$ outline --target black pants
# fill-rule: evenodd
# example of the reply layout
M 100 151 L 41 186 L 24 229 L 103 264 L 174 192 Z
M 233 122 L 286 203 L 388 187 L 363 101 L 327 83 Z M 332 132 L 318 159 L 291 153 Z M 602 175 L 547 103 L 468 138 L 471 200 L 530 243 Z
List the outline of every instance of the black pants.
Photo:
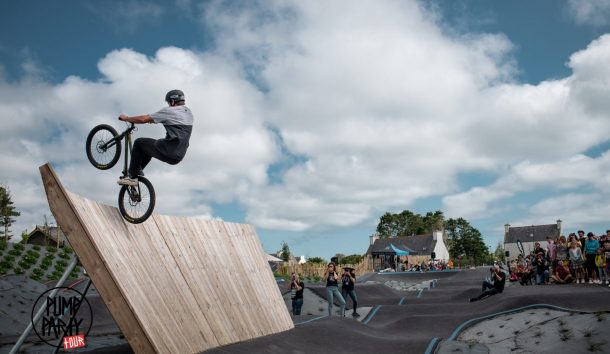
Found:
M 159 151 L 155 145 L 156 140 L 151 138 L 139 138 L 135 140 L 132 150 L 131 160 L 128 173 L 133 178 L 142 175 L 143 169 L 146 167 L 153 157 L 169 164 L 174 165 L 178 163 L 179 161 L 167 158 L 164 154 Z
M 476 299 L 476 300 L 480 300 L 486 297 L 494 295 L 499 293 L 497 289 L 493 286 L 493 284 L 487 281 L 483 281 L 482 286 L 482 292 Z
M 592 272 L 596 272 L 597 275 L 597 267 L 595 263 L 595 259 L 596 255 L 594 254 L 587 254 L 585 255 L 586 259 L 586 268 L 587 272 L 586 273 L 587 277 L 586 281 L 587 281 L 592 278 Z
M 347 309 L 347 302 L 348 296 L 351 297 L 353 304 L 353 313 L 356 313 L 358 301 L 357 302 L 357 297 L 355 291 L 356 290 L 347 290 L 342 288 L 342 295 L 344 298 L 346 302 L 346 311 Z

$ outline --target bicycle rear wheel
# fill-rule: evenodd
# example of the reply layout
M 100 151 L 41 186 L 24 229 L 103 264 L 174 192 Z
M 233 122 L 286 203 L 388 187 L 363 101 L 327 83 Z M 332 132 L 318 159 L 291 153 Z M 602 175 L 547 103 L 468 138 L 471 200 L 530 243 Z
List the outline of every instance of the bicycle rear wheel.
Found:
M 88 159 L 94 167 L 103 170 L 111 169 L 117 162 L 120 156 L 121 150 L 121 140 L 114 140 L 118 135 L 117 131 L 112 126 L 104 124 L 102 124 L 93 128 L 89 134 L 86 141 L 86 151 Z
M 119 193 L 119 210 L 124 219 L 131 223 L 136 224 L 144 222 L 153 212 L 155 204 L 155 191 L 150 181 L 144 177 L 140 176 L 138 178 L 138 186 L 122 186 Z

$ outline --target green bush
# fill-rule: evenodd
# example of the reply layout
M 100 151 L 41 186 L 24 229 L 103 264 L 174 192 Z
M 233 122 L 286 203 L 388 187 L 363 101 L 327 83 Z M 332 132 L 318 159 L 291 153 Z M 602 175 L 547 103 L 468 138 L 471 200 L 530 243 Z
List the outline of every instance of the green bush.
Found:
M 73 250 L 68 246 L 67 246 L 63 248 L 63 253 L 68 254 L 72 254 L 73 252 Z
M 71 258 L 70 254 L 62 253 L 59 256 L 60 258 L 65 259 L 67 260 Z
M 1 241 L 0 239 L 0 250 L 4 251 L 5 250 L 6 250 L 8 245 L 6 240 L 2 239 Z
M 36 258 L 36 259 L 40 257 L 40 253 L 35 251 L 31 249 L 27 251 L 27 255 L 31 257 Z
M 52 246 L 47 246 L 46 248 L 47 252 L 52 253 L 56 253 L 57 251 L 56 247 Z
M 57 265 L 55 266 L 61 266 L 65 268 L 68 264 L 69 263 L 64 260 L 57 260 L 55 264 Z
M 49 276 L 50 281 L 51 280 L 56 280 L 60 279 L 63 273 L 56 270 Z
M 30 255 L 26 255 L 23 259 L 24 261 L 30 264 L 35 264 L 38 260 L 38 258 Z
M 25 272 L 22 268 L 16 267 L 14 270 L 15 274 L 19 275 L 23 275 Z
M 41 275 L 31 274 L 30 277 L 30 279 L 37 281 L 41 280 L 42 276 Z
M 52 259 L 50 258 L 45 258 L 41 261 L 41 265 L 43 265 L 48 268 L 48 266 L 50 266 L 52 262 Z
M 3 258 L 4 261 L 12 263 L 14 261 L 15 257 L 11 255 L 5 255 Z
M 7 269 L 8 269 L 12 268 L 13 264 L 13 262 L 9 262 L 4 260 L 0 262 L 0 267 Z
M 36 275 L 40 277 L 42 277 L 42 276 L 45 272 L 44 270 L 39 268 L 35 268 L 34 270 L 33 268 L 32 274 Z
M 14 243 L 13 245 L 13 249 L 19 250 L 22 251 L 26 248 L 25 247 L 23 244 L 19 243 Z
M 21 255 L 23 251 L 22 250 L 14 249 L 10 249 L 12 250 L 8 251 L 9 254 L 15 256 L 19 256 Z
M 4 267 L 1 264 L 0 267 L 0 275 L 3 275 L 7 273 L 8 269 Z
M 17 264 L 24 269 L 27 269 L 31 268 L 32 265 L 33 264 L 28 262 L 24 259 L 23 259 Z
M 38 245 L 35 245 L 31 248 L 36 251 L 40 251 L 41 249 L 42 248 Z

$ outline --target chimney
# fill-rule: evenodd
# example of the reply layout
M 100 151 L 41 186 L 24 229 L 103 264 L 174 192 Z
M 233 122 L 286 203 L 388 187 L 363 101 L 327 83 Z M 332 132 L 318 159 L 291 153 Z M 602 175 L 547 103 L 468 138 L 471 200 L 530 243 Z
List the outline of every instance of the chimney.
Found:
M 440 238 L 442 239 L 442 231 L 438 230 L 440 231 L 433 231 L 432 236 L 433 236 L 433 240 L 436 241 Z
M 373 245 L 378 238 L 379 240 L 379 238 L 378 234 L 373 234 L 369 236 L 370 240 L 370 245 Z
M 510 224 L 506 224 L 504 225 L 505 229 L 505 235 L 507 235 L 509 231 L 511 225 Z
M 563 220 L 559 219 L 557 221 L 557 227 L 559 231 L 559 235 L 563 234 L 562 233 L 562 221 Z

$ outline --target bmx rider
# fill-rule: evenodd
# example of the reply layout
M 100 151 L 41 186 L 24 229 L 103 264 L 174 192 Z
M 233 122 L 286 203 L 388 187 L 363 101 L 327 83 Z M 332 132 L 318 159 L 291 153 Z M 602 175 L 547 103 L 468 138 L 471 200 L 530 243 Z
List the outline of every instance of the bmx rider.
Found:
M 165 100 L 169 106 L 161 109 L 155 113 L 137 116 L 128 116 L 124 114 L 120 115 L 119 120 L 136 124 L 153 123 L 162 123 L 166 130 L 166 135 L 164 139 L 141 138 L 136 139 L 133 146 L 130 164 L 127 176 L 122 177 L 116 182 L 120 185 L 138 186 L 138 176 L 143 176 L 143 170 L 153 157 L 157 159 L 172 165 L 178 164 L 184 157 L 188 147 L 192 129 L 193 119 L 193 115 L 191 111 L 185 104 L 185 98 L 184 93 L 180 90 L 171 90 L 166 95 Z

